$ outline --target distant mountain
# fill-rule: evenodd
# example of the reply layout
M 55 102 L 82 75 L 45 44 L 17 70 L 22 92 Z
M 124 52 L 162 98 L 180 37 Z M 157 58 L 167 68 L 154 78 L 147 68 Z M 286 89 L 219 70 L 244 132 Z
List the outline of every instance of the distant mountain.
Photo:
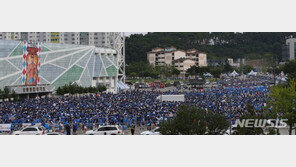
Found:
M 288 37 L 292 36 L 296 37 L 296 32 L 251 32 L 243 33 L 221 32 L 208 33 L 206 32 L 155 32 L 157 33 L 139 34 L 133 34 L 126 38 L 126 62 L 129 63 L 133 62 L 146 61 L 146 52 L 150 51 L 152 48 L 159 47 L 168 47 L 173 46 L 179 49 L 190 49 L 194 48 L 207 53 L 209 59 L 233 58 L 235 59 L 240 58 L 253 59 L 257 59 L 261 57 L 276 57 L 278 60 L 281 59 L 282 47 Z

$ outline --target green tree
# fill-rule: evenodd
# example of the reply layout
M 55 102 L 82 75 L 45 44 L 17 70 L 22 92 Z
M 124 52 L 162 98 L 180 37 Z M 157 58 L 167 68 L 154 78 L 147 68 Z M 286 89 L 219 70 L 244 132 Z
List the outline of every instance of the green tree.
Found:
M 283 115 L 282 118 L 284 118 L 288 119 L 287 125 L 288 123 L 289 127 L 289 133 L 291 136 L 293 127 L 296 122 L 296 114 L 295 107 L 296 109 L 296 104 L 295 99 L 296 101 L 295 81 L 292 79 L 291 78 L 288 85 L 280 85 L 272 87 L 270 95 L 271 99 L 268 103 L 269 103 L 268 106 L 270 106 L 272 111 L 278 113 L 278 115 Z
M 245 73 L 243 74 L 247 74 L 253 70 L 254 70 L 253 66 L 249 65 L 242 65 L 239 69 L 239 71 Z
M 222 73 L 222 68 L 220 67 L 210 67 L 210 72 L 215 78 L 219 78 L 221 73 Z
M 235 131 L 234 134 L 237 135 L 263 135 L 264 133 L 264 131 L 262 127 L 254 127 L 256 126 L 250 127 L 243 127 L 237 126 Z M 239 119 L 242 123 L 244 121 L 242 120 L 246 120 L 250 119 L 255 120 L 261 120 L 265 118 L 261 115 L 257 115 L 255 112 L 254 107 L 249 104 L 247 106 L 247 112 L 242 115 Z
M 296 79 L 296 60 L 291 60 L 293 61 L 290 61 L 286 64 L 284 65 L 283 69 L 284 73 L 288 74 L 289 78 Z
M 192 107 L 185 106 L 181 106 L 179 110 L 177 111 L 177 115 L 171 120 L 165 121 L 160 124 L 160 132 L 165 135 L 202 135 L 206 134 L 213 135 L 224 134 L 228 126 L 227 121 L 225 117 L 217 113 L 211 112 L 209 112 Z
M 75 83 L 71 84 L 67 84 L 63 86 L 58 88 L 56 91 L 57 94 L 60 95 L 69 94 L 67 93 L 71 94 L 75 94 L 90 93 L 96 93 L 106 91 L 107 87 L 103 85 L 99 85 L 96 87 L 83 87 Z
M 0 88 L 0 99 L 4 98 L 3 97 L 3 92 Z
M 5 98 L 9 98 L 10 97 L 10 93 L 8 87 L 5 87 L 3 93 L 3 97 Z
M 206 117 L 207 126 L 207 130 L 208 130 L 207 134 L 210 135 L 220 135 L 224 134 L 229 126 L 229 124 L 226 118 L 219 113 L 210 111 L 210 112 L 207 113 L 205 119 Z
M 228 72 L 232 72 L 233 70 L 232 66 L 231 66 L 227 61 L 223 67 L 223 72 L 228 73 Z
M 134 34 L 126 38 L 126 61 L 129 65 L 132 62 L 146 61 L 147 57 L 146 53 L 152 50 L 152 48 L 159 47 L 167 47 L 174 46 L 180 49 L 186 49 L 184 50 L 195 48 L 203 52 L 208 53 L 209 58 L 235 58 L 233 59 L 242 58 L 252 58 L 252 55 L 265 55 L 266 54 L 275 55 L 280 58 L 281 53 L 282 49 L 282 44 L 284 44 L 286 39 L 291 35 L 296 36 L 296 32 L 246 32 L 242 33 L 226 32 L 216 32 L 212 33 L 206 32 L 155 32 L 153 33 L 149 33 L 145 35 L 141 34 Z M 259 56 L 254 56 L 255 60 Z
M 186 73 L 191 76 L 197 76 L 198 74 L 198 67 L 196 66 L 192 66 L 188 69 L 187 69 Z
M 172 73 L 172 74 L 176 76 L 180 75 L 180 71 L 174 67 L 173 66 Z
M 137 73 L 136 72 L 132 72 L 128 75 L 131 77 L 136 77 L 137 75 Z

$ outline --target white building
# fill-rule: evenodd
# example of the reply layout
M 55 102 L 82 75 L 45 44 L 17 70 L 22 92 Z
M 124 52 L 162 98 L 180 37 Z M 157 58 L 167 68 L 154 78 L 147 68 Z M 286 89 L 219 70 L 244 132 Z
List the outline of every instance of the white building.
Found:
M 151 51 L 147 53 L 147 59 L 150 64 L 157 65 L 172 65 L 175 60 L 182 59 L 190 59 L 194 61 L 195 63 L 195 65 L 202 67 L 207 66 L 207 54 L 205 53 L 199 52 L 195 49 L 192 49 L 187 51 L 179 49 L 173 48 L 175 47 L 171 47 L 169 48 L 155 48 Z
M 200 67 L 206 67 L 207 65 L 207 54 L 205 53 L 200 52 L 198 55 L 198 60 L 197 65 Z
M 174 67 L 180 71 L 180 75 L 183 77 L 185 77 L 186 72 L 191 66 L 195 66 L 196 65 L 196 61 L 192 59 L 188 58 L 179 58 L 181 59 L 174 60 Z
M 286 46 L 284 46 L 283 51 L 283 60 L 286 61 L 295 60 L 295 56 L 296 42 L 296 38 L 290 38 L 286 40 Z
M 147 53 L 147 58 L 149 63 L 155 65 L 163 65 L 168 64 L 166 65 L 171 65 L 173 61 L 177 59 L 184 58 L 186 57 L 186 51 L 182 50 L 177 50 L 176 48 L 172 47 L 170 48 L 164 48 L 166 49 L 160 48 L 156 48 L 152 49 L 152 51 Z

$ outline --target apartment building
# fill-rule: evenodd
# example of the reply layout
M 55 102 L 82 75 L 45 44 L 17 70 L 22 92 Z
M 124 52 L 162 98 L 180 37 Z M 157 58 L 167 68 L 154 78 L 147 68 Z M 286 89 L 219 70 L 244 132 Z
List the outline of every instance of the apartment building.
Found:
M 106 47 L 113 48 L 114 40 L 111 36 L 112 36 L 114 32 L 0 32 L 0 39 L 7 40 L 19 40 L 36 41 L 50 43 L 70 44 L 83 45 L 87 45 L 99 47 Z
M 181 49 L 176 49 L 175 47 L 172 47 L 168 48 L 155 48 L 151 51 L 147 53 L 147 59 L 150 64 L 157 65 L 170 65 L 174 64 L 175 60 L 182 59 L 189 59 L 195 62 L 194 66 L 195 65 L 202 67 L 207 66 L 207 54 L 205 53 L 200 52 L 196 49 L 191 49 L 186 51 Z
M 173 61 L 174 67 L 180 71 L 180 75 L 184 77 L 185 77 L 186 71 L 192 66 L 196 65 L 196 61 L 190 58 L 181 58 Z
M 296 38 L 290 37 L 292 38 L 287 39 L 286 41 L 286 45 L 283 46 L 282 51 L 282 59 L 284 62 L 288 61 L 295 60 L 296 46 Z
M 186 56 L 186 51 L 182 50 L 177 50 L 176 48 L 172 47 L 168 48 L 156 48 L 152 49 L 152 51 L 147 53 L 147 58 L 150 64 L 157 65 L 166 65 L 164 64 L 170 65 L 172 64 L 174 60 L 187 57 Z
M 202 52 L 201 51 L 198 55 L 197 64 L 197 66 L 202 67 L 206 67 L 207 65 L 207 54 Z

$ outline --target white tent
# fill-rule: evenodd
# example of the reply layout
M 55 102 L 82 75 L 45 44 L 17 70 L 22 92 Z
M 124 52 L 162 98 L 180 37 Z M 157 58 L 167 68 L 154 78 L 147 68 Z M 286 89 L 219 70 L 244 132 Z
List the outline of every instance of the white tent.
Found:
M 212 77 L 213 75 L 209 73 L 202 74 L 206 77 Z
M 248 72 L 248 76 L 256 76 L 257 74 L 257 72 L 255 72 L 252 70 L 249 74 Z
M 283 71 L 281 71 L 280 76 L 281 77 L 285 77 L 286 76 Z
M 229 76 L 234 77 L 239 76 L 239 74 L 234 70 L 233 72 L 229 74 Z

